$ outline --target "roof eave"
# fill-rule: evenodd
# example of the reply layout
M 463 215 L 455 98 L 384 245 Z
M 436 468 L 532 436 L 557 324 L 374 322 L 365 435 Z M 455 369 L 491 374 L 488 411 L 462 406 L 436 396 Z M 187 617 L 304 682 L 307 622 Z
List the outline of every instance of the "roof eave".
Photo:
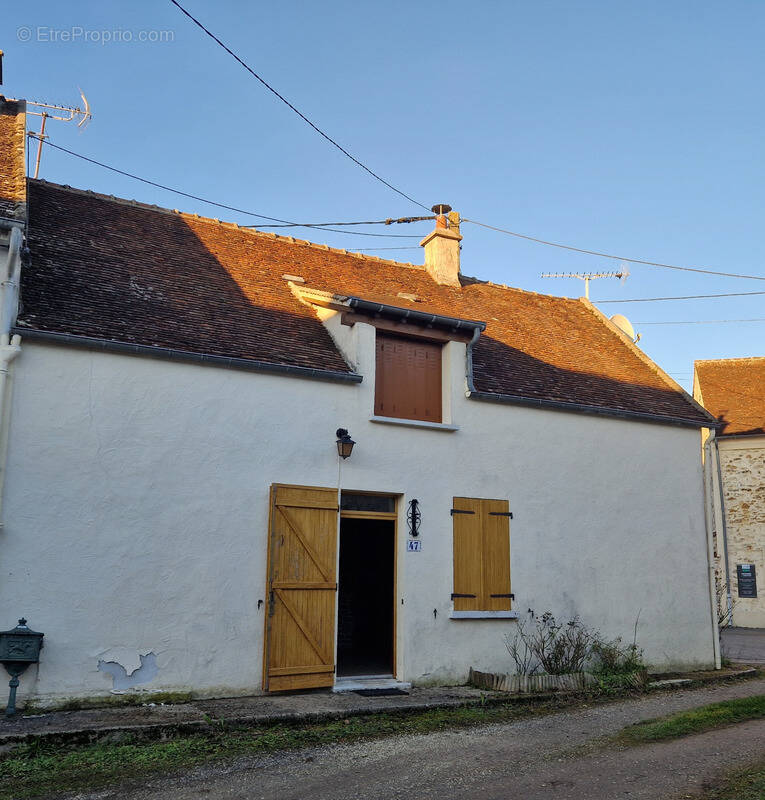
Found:
M 295 377 L 342 383 L 361 383 L 364 377 L 357 373 L 276 363 L 244 358 L 223 356 L 164 347 L 131 343 L 114 340 L 27 328 L 16 326 L 10 332 L 21 335 L 25 339 L 53 344 L 106 351 L 129 355 L 143 356 L 169 360 L 190 362 L 207 365 L 256 372 L 278 374 Z
M 549 409 L 567 412 L 611 417 L 615 418 L 693 428 L 720 428 L 719 423 L 715 422 L 711 424 L 707 421 L 693 420 L 685 418 L 590 405 L 571 402 L 558 401 L 505 394 L 479 391 L 468 391 L 466 394 L 469 399 L 505 404 L 510 404 L 543 409 Z

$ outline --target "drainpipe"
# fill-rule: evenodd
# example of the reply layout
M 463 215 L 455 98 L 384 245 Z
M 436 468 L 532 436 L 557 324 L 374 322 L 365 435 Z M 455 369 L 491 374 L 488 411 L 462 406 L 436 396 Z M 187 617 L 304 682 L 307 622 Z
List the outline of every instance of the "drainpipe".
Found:
M 466 371 L 467 387 L 466 396 L 469 397 L 476 392 L 473 373 L 473 348 L 480 337 L 481 333 L 481 328 L 475 327 L 471 338 L 466 347 Z
M 712 494 L 713 490 L 713 482 L 710 458 L 711 443 L 715 431 L 711 431 L 710 438 L 704 445 L 706 456 L 703 468 L 705 504 L 705 513 L 708 559 L 708 572 L 710 599 L 713 633 L 713 650 L 716 670 L 721 668 L 721 661 L 720 640 L 715 573 L 714 540 L 713 532 L 714 524 L 714 510 Z
M 733 609 L 731 586 L 728 543 L 725 507 L 722 485 L 722 479 L 718 439 L 715 437 L 710 447 L 710 454 L 715 462 L 712 469 L 713 485 L 713 495 L 715 514 L 715 519 L 721 520 L 717 529 L 722 535 L 725 571 L 727 612 L 732 625 L 733 621 L 732 613 Z
M 22 241 L 22 231 L 17 227 L 13 227 L 10 232 L 7 257 L 2 265 L 0 273 L 0 531 L 3 527 L 2 512 L 3 491 L 6 469 L 6 458 L 10 418 L 10 386 L 9 375 L 10 365 L 20 352 L 21 337 L 17 334 L 10 336 L 9 331 L 15 321 L 18 305 L 19 279 L 21 262 L 20 256 Z
M 5 333 L 0 336 L 0 531 L 3 527 L 2 512 L 3 493 L 6 470 L 6 459 L 10 417 L 10 396 L 8 375 L 11 362 L 17 357 L 21 350 L 21 337 L 17 334 L 10 338 L 9 334 Z

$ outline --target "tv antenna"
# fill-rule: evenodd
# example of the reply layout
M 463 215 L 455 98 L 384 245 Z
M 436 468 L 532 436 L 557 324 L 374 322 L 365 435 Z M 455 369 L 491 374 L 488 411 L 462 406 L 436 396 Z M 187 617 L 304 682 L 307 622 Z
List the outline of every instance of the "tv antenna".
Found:
M 601 272 L 580 272 L 558 273 L 542 273 L 540 277 L 547 278 L 576 278 L 585 282 L 585 298 L 589 300 L 589 284 L 591 280 L 601 278 L 620 278 L 623 284 L 630 275 L 628 267 L 624 264 L 619 271 Z
M 80 89 L 83 108 L 58 105 L 32 101 L 27 101 L 27 106 L 33 106 L 40 110 L 34 111 L 28 110 L 27 114 L 38 116 L 42 119 L 39 133 L 29 132 L 30 137 L 38 139 L 38 145 L 33 178 L 38 179 L 43 143 L 47 137 L 45 133 L 47 119 L 68 122 L 78 119 L 77 128 L 84 128 L 92 118 L 90 106 L 84 94 Z

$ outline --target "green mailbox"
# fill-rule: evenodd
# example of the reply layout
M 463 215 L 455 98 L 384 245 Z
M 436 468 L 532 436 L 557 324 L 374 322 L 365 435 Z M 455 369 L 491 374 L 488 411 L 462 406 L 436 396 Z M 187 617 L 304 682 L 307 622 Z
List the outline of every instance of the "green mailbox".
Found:
M 17 687 L 19 686 L 19 677 L 29 665 L 38 662 L 44 634 L 30 629 L 26 624 L 26 619 L 21 618 L 18 625 L 13 629 L 0 632 L 0 661 L 11 676 L 9 700 L 6 709 L 6 717 L 13 717 L 16 712 L 15 704 Z

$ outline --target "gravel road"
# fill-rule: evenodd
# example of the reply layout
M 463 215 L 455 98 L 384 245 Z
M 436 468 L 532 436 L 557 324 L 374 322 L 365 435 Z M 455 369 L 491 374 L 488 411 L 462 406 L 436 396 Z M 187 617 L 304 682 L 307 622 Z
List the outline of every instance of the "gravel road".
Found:
M 727 767 L 748 763 L 765 754 L 765 721 L 754 721 L 673 742 L 620 749 L 599 746 L 599 740 L 634 722 L 722 700 L 765 693 L 765 680 L 760 679 L 696 689 L 657 693 L 645 697 L 565 711 L 534 719 L 424 735 L 407 735 L 354 744 L 326 746 L 208 766 L 184 774 L 152 779 L 141 783 L 79 796 L 91 800 L 147 800 L 155 798 L 191 799 L 336 800 L 424 800 L 429 797 L 459 800 L 597 800 L 648 798 L 659 800 L 692 795 L 708 780 Z

